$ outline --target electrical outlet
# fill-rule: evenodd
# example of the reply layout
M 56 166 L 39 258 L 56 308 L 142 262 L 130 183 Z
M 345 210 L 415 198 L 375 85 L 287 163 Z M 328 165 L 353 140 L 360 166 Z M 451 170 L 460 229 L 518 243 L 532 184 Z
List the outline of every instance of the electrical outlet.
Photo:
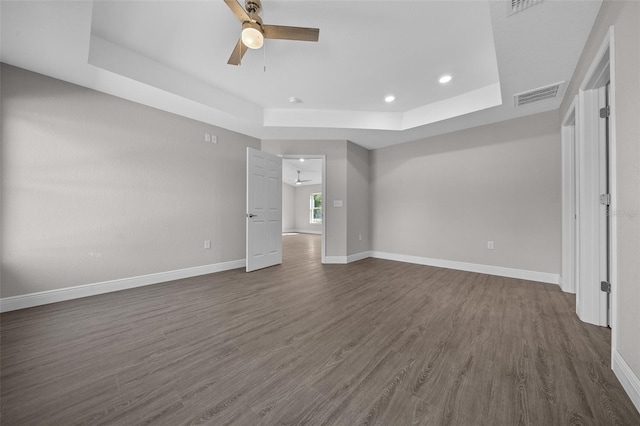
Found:
M 205 240 L 204 243 L 204 249 L 211 249 L 211 240 Z
M 495 248 L 495 246 L 494 241 L 488 241 L 487 244 L 487 249 L 492 250 L 496 249 Z

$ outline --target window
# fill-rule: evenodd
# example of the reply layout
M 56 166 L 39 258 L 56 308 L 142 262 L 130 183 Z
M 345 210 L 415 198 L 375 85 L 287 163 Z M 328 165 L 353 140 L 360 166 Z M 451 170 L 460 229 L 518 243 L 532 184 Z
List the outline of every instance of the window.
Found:
M 322 193 L 312 193 L 310 196 L 310 223 L 314 224 L 318 224 L 322 223 L 323 214 L 322 211 Z

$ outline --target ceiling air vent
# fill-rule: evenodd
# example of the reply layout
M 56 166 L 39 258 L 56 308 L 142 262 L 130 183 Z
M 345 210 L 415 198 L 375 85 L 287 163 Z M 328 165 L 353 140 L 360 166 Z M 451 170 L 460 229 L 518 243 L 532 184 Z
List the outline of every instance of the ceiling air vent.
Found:
M 507 13 L 509 16 L 524 10 L 537 4 L 543 0 L 508 0 L 508 11 Z
M 558 97 L 561 87 L 564 81 L 532 90 L 524 92 L 519 93 L 514 95 L 514 105 L 516 107 L 541 101 Z

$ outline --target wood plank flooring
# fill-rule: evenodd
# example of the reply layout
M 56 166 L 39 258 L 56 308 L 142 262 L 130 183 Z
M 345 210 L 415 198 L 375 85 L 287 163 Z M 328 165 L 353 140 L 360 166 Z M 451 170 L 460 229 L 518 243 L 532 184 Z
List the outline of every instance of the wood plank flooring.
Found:
M 560 292 L 559 286 L 368 258 L 350 265 L 320 265 L 318 235 L 284 236 L 285 264 L 249 274 L 236 270 L 2 314 L 0 318 L 0 411 L 2 425 L 148 424 L 165 425 L 197 424 L 276 425 L 640 425 L 640 417 L 610 369 L 610 330 L 581 323 L 575 315 L 575 297 Z

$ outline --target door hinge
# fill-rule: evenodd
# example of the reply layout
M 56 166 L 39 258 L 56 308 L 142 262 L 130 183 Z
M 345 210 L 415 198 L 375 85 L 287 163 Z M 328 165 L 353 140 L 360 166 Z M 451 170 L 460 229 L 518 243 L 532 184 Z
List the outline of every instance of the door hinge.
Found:
M 611 285 L 609 282 L 605 281 L 601 281 L 601 290 L 602 292 L 611 293 Z
M 608 106 L 602 108 L 599 110 L 600 116 L 600 118 L 608 118 L 610 115 L 610 106 L 606 105 Z
M 611 197 L 609 193 L 605 193 L 607 194 L 601 194 L 600 197 L 600 204 L 603 205 L 609 206 L 611 203 Z

